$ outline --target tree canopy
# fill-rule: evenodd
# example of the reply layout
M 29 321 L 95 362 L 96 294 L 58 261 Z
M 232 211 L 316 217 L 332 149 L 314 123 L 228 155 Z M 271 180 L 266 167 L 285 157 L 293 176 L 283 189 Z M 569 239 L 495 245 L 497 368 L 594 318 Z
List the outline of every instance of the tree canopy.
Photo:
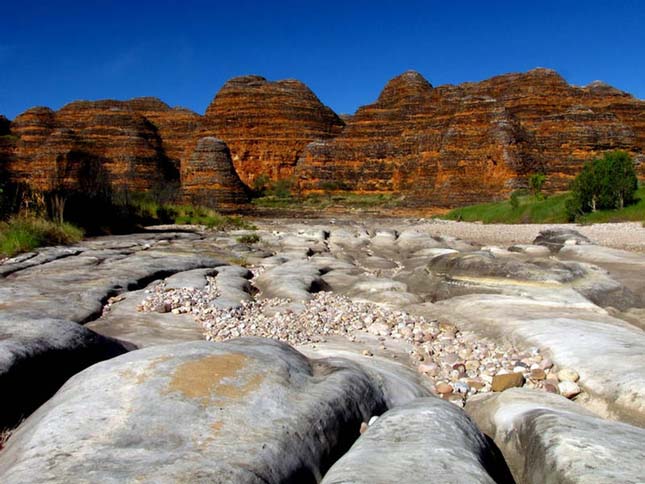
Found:
M 607 152 L 603 157 L 585 164 L 581 172 L 572 183 L 572 196 L 567 205 L 568 210 L 571 218 L 584 213 L 594 212 L 600 209 L 620 209 L 634 202 L 634 198 L 638 185 L 634 164 L 632 159 L 626 152 L 620 151 Z

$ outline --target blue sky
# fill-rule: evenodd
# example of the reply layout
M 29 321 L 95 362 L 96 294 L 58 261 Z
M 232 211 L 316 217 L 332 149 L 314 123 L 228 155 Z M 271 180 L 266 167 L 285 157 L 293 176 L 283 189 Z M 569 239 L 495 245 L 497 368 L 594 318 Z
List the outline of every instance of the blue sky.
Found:
M 357 107 L 374 101 L 387 81 L 409 68 L 419 71 L 434 85 L 480 80 L 506 72 L 525 71 L 538 66 L 556 69 L 572 84 L 581 85 L 600 79 L 644 99 L 645 91 L 645 2 L 637 1 L 393 1 L 385 0 L 305 1 L 147 1 L 30 1 L 4 3 L 0 18 L 0 113 L 12 118 L 29 107 L 43 104 L 56 109 L 75 99 L 129 98 L 155 95 L 171 105 L 181 105 L 202 113 L 225 80 L 237 75 L 258 74 L 270 79 L 299 78 L 338 113 L 353 113 Z

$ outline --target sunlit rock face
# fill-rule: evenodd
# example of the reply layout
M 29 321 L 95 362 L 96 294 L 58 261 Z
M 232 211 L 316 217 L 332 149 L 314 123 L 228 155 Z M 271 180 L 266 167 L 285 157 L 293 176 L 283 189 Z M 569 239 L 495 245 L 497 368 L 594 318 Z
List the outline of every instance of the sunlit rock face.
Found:
M 75 101 L 56 111 L 43 107 L 30 108 L 11 122 L 0 118 L 0 166 L 11 180 L 43 190 L 81 184 L 82 177 L 101 178 L 118 190 L 137 191 L 171 187 L 180 184 L 180 171 L 188 172 L 201 139 L 215 136 L 229 147 L 233 168 L 244 185 L 252 188 L 258 180 L 290 180 L 300 193 L 337 192 L 401 194 L 407 207 L 454 206 L 506 198 L 513 190 L 526 187 L 529 174 L 546 173 L 545 192 L 566 190 L 585 162 L 609 150 L 622 149 L 633 155 L 640 177 L 645 179 L 645 102 L 598 81 L 581 88 L 570 85 L 554 71 L 540 68 L 524 73 L 505 74 L 479 82 L 434 87 L 417 72 L 407 71 L 388 82 L 377 101 L 342 119 L 322 103 L 308 87 L 298 80 L 269 81 L 259 76 L 241 76 L 226 82 L 202 116 L 183 108 L 172 108 L 156 98 L 146 97 L 123 101 Z M 235 192 L 212 192 L 212 199 L 246 200 L 246 193 L 234 182 Z M 191 189 L 207 190 L 209 175 L 200 188 L 199 176 L 190 178 Z
M 477 83 L 433 87 L 418 73 L 410 71 L 390 80 L 375 103 L 362 107 L 349 119 L 341 135 L 331 140 L 310 143 L 299 162 L 297 172 L 302 192 L 315 192 L 330 188 L 361 193 L 403 193 L 409 205 L 432 205 L 452 206 L 503 198 L 516 188 L 526 187 L 528 174 L 542 172 L 548 176 L 546 190 L 565 190 L 584 163 L 607 150 L 623 149 L 632 153 L 640 164 L 645 147 L 642 115 L 645 103 L 611 87 L 595 83 L 583 88 L 571 86 L 555 72 L 547 69 L 536 69 L 526 73 L 502 75 Z M 639 166 L 639 173 L 645 176 L 645 168 Z
M 284 80 L 272 82 L 258 76 L 245 76 L 231 79 L 219 91 L 206 111 L 203 127 L 198 136 L 216 136 L 226 142 L 229 147 L 236 170 L 243 182 L 251 186 L 254 179 L 261 175 L 265 175 L 274 180 L 288 178 L 293 175 L 296 163 L 308 143 L 320 139 L 328 139 L 339 133 L 344 123 L 330 108 L 326 107 L 306 85 L 296 80 Z

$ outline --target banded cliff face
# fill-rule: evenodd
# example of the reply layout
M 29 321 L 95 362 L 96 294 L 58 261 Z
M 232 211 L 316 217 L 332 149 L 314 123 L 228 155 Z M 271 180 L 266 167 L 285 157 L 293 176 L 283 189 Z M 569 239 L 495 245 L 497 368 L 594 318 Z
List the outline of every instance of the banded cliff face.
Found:
M 76 101 L 57 111 L 41 107 L 29 109 L 10 123 L 0 116 L 0 168 L 14 181 L 27 182 L 37 189 L 48 190 L 57 186 L 78 187 L 95 179 L 109 184 L 114 189 L 140 191 L 171 183 L 181 182 L 180 196 L 187 201 L 228 208 L 247 200 L 247 187 L 263 173 L 274 180 L 295 177 L 302 193 L 333 190 L 367 193 L 403 194 L 409 206 L 454 206 L 506 197 L 515 188 L 526 186 L 528 174 L 542 172 L 548 175 L 546 190 L 565 190 L 584 162 L 608 150 L 623 149 L 634 155 L 641 178 L 645 178 L 645 102 L 597 81 L 583 88 L 568 85 L 558 74 L 545 68 L 524 73 L 501 75 L 481 82 L 434 87 L 416 72 L 408 71 L 388 83 L 376 102 L 340 119 L 303 84 L 292 80 L 270 82 L 256 75 L 230 79 L 215 97 L 204 117 L 182 108 L 172 108 L 156 98 L 139 98 L 128 101 Z
M 639 161 L 645 148 L 643 121 L 644 103 L 616 90 L 607 93 L 593 85 L 583 88 L 571 87 L 554 71 L 538 69 L 526 73 L 500 76 L 482 82 L 433 88 L 418 72 L 407 72 L 389 82 L 375 103 L 361 108 L 349 119 L 342 133 L 332 140 L 310 144 L 299 161 L 297 170 L 298 184 L 303 193 L 314 192 L 330 187 L 362 193 L 403 193 L 409 205 L 430 205 L 453 206 L 505 197 L 513 190 L 526 185 L 526 175 L 536 172 L 547 173 L 549 190 L 566 189 L 584 162 L 607 150 L 622 149 L 632 152 Z M 645 176 L 645 170 L 641 163 L 640 173 Z
M 48 190 L 60 185 L 75 186 L 83 176 L 90 177 L 101 176 L 112 188 L 136 191 L 148 190 L 157 185 L 178 179 L 179 153 L 182 153 L 199 119 L 197 114 L 172 109 L 157 99 L 151 98 L 142 98 L 129 101 L 81 101 L 70 103 L 56 112 L 46 108 L 33 108 L 18 116 L 11 125 L 11 133 L 19 138 L 16 144 L 13 161 L 8 165 L 13 181 L 26 182 L 37 189 Z
M 233 167 L 228 147 L 223 141 L 213 137 L 206 137 L 199 139 L 189 158 L 181 163 L 181 186 L 183 200 L 188 203 L 200 205 L 208 205 L 226 209 L 233 209 L 238 205 L 248 201 L 246 190 L 239 177 Z
M 217 94 L 205 113 L 202 127 L 195 136 L 195 140 L 205 136 L 215 136 L 223 140 L 229 147 L 235 168 L 243 182 L 251 186 L 256 176 L 265 175 L 274 180 L 287 178 L 293 175 L 297 161 L 307 144 L 315 140 L 331 138 L 339 133 L 344 123 L 332 110 L 322 104 L 312 91 L 300 81 L 292 80 L 270 82 L 260 76 L 243 76 L 228 81 Z

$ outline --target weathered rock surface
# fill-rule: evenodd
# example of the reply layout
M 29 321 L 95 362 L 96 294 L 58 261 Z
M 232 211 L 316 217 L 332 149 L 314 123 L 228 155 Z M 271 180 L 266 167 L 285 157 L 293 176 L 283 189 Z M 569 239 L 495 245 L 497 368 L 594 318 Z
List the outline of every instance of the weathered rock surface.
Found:
M 619 91 L 572 87 L 555 72 L 547 69 L 536 69 L 526 73 L 502 75 L 477 83 L 433 87 L 418 73 L 410 71 L 390 80 L 375 103 L 360 108 L 337 138 L 310 144 L 298 163 L 299 186 L 303 192 L 320 192 L 333 186 L 336 190 L 362 193 L 404 193 L 407 204 L 455 206 L 505 197 L 514 189 L 526 186 L 526 174 L 543 171 L 548 176 L 547 191 L 565 189 L 584 163 L 606 150 L 623 149 L 633 152 L 640 164 L 645 149 L 642 116 L 645 103 Z M 638 173 L 645 176 L 642 162 Z
M 460 409 L 449 403 L 436 398 L 416 399 L 407 404 L 388 411 L 376 420 L 341 459 L 335 463 L 323 479 L 323 484 L 357 483 L 374 484 L 398 482 L 403 483 L 435 482 L 452 483 L 491 483 L 513 482 L 507 467 L 499 452 Z
M 287 345 L 251 337 L 220 344 L 196 342 L 142 349 L 94 366 L 70 379 L 58 393 L 35 413 L 17 430 L 0 456 L 0 478 L 6 482 L 40 482 L 74 480 L 81 476 L 94 481 L 109 482 L 136 480 L 144 482 L 314 482 L 319 480 L 327 469 L 359 436 L 360 423 L 386 410 L 381 390 L 358 365 L 342 360 L 310 360 Z
M 219 139 L 212 137 L 205 137 L 200 139 L 190 157 L 181 164 L 180 175 L 180 180 L 183 198 L 186 202 L 198 205 L 204 205 L 226 210 L 230 210 L 248 201 L 248 197 L 244 186 L 234 169 L 229 150 L 225 143 Z
M 65 319 L 81 323 L 88 321 L 100 314 L 104 303 L 108 297 L 130 289 L 137 289 L 151 281 L 174 273 L 197 268 L 223 266 L 220 260 L 204 255 L 192 253 L 191 241 L 198 237 L 187 234 L 162 234 L 114 238 L 112 242 L 127 241 L 127 247 L 92 248 L 92 242 L 82 243 L 73 257 L 60 257 L 42 264 L 29 266 L 29 259 L 22 263 L 26 267 L 7 276 L 0 285 L 0 303 L 4 314 L 11 314 L 26 318 L 52 318 Z M 157 245 L 161 245 L 161 250 L 154 250 Z
M 338 133 L 344 124 L 332 110 L 322 104 L 309 88 L 297 80 L 284 80 L 271 82 L 259 76 L 244 76 L 229 80 L 217 94 L 206 111 L 203 124 L 198 136 L 215 136 L 224 140 L 230 149 L 236 170 L 243 182 L 251 186 L 254 179 L 264 174 L 273 180 L 288 178 L 293 175 L 297 160 L 307 144 L 314 140 L 329 138 Z
M 242 391 L 262 370 L 277 377 L 291 373 L 286 392 L 297 397 L 280 400 L 305 405 L 333 392 L 335 400 L 325 409 L 352 408 L 358 423 L 344 425 L 357 436 L 361 426 L 364 432 L 357 445 L 378 427 L 378 421 L 366 430 L 370 415 L 341 397 L 344 391 L 328 383 L 352 374 L 377 394 L 385 411 L 432 392 L 441 394 L 441 403 L 455 408 L 436 423 L 451 437 L 452 455 L 473 456 L 472 446 L 455 437 L 463 417 L 457 407 L 492 389 L 495 377 L 513 372 L 521 376 L 517 384 L 570 395 L 578 414 L 595 414 L 644 426 L 645 338 L 637 320 L 642 309 L 638 298 L 628 296 L 642 288 L 643 255 L 587 244 L 576 245 L 566 236 L 558 253 L 531 243 L 539 229 L 520 231 L 512 251 L 493 239 L 484 244 L 457 239 L 451 224 L 405 220 L 282 221 L 258 220 L 257 243 L 242 243 L 237 239 L 249 231 L 152 234 L 97 238 L 72 247 L 43 249 L 0 264 L 0 316 L 10 321 L 51 317 L 80 321 L 102 316 L 88 324 L 96 332 L 144 345 L 151 356 L 138 359 L 134 352 L 97 365 L 106 389 L 80 375 L 25 423 L 6 448 L 24 449 L 32 445 L 46 449 L 70 449 L 73 456 L 57 455 L 52 473 L 93 453 L 109 455 L 96 472 L 112 472 L 127 454 L 126 468 L 163 462 L 180 472 L 224 462 L 208 452 L 225 447 L 210 443 L 207 427 L 215 420 L 223 442 L 256 445 L 248 432 L 271 436 L 277 431 L 285 445 L 278 451 L 245 448 L 237 462 L 277 462 L 286 455 L 308 468 L 294 480 L 318 479 L 341 453 L 324 454 L 335 445 L 328 432 L 322 444 L 317 443 L 320 420 L 298 420 L 308 431 L 291 432 L 291 423 L 272 422 L 274 407 L 255 407 L 246 414 L 230 413 L 212 393 L 192 397 L 165 391 L 182 364 L 190 362 L 190 392 L 214 376 L 210 369 L 203 378 L 194 359 L 158 344 L 203 337 L 222 342 L 243 335 L 273 337 L 298 345 L 312 371 L 275 370 L 285 359 L 272 350 L 253 350 L 254 368 L 216 381 L 215 387 Z M 417 461 L 408 437 L 392 445 L 391 466 Z M 68 416 L 80 410 L 82 401 L 91 402 L 76 414 L 109 419 L 95 425 L 107 438 L 98 442 L 98 431 Z M 437 431 L 412 436 L 438 447 L 442 439 Z M 453 471 L 433 474 L 462 481 L 468 477 Z M 469 229 L 474 241 L 487 227 L 472 224 Z M 195 359 L 210 358 L 210 345 L 195 353 Z M 408 418 L 390 432 L 406 435 Z M 580 228 L 593 241 L 604 232 Z M 360 466 L 378 469 L 385 457 Z M 536 476 L 547 475 L 551 469 L 532 469 Z M 13 455 L 40 458 L 21 449 Z M 124 361 L 121 375 L 108 374 Z M 533 414 L 521 418 L 528 428 Z M 314 414 L 328 415 L 313 404 Z M 284 395 L 270 387 L 266 394 Z M 205 400 L 207 410 L 195 410 Z M 168 415 L 181 415 L 173 423 Z
M 586 245 L 591 244 L 591 241 L 586 237 L 582 235 L 577 231 L 572 229 L 554 229 L 540 232 L 540 233 L 533 242 L 533 244 L 546 247 L 552 252 L 555 253 L 559 252 L 565 245 L 569 246 L 576 245 Z
M 38 253 L 24 254 L 1 265 L 0 278 L 0 330 L 3 347 L 3 391 L 16 395 L 7 406 L 6 418 L 10 421 L 27 414 L 47 398 L 68 378 L 89 365 L 124 352 L 133 345 L 119 343 L 99 335 L 79 325 L 100 316 L 104 304 L 110 296 L 146 285 L 148 281 L 190 269 L 202 267 L 214 267 L 224 264 L 217 258 L 192 253 L 193 246 L 199 239 L 197 235 L 171 233 L 109 237 L 84 242 L 74 247 L 41 249 Z M 187 321 L 182 330 L 188 330 L 194 339 L 201 336 L 193 321 Z M 128 332 L 107 332 L 121 339 Z M 180 326 L 173 319 L 164 330 Z M 146 328 L 147 335 L 153 332 L 154 324 Z M 169 338 L 167 334 L 156 338 Z
M 134 347 L 100 335 L 75 323 L 63 320 L 46 319 L 12 318 L 5 313 L 0 318 L 0 387 L 4 396 L 0 416 L 0 429 L 15 426 L 21 418 L 28 415 L 55 392 L 68 378 L 97 362 L 123 354 Z
M 466 405 L 466 410 L 483 432 L 492 437 L 503 453 L 517 481 L 525 483 L 602 482 L 642 483 L 642 463 L 645 456 L 645 429 L 621 423 L 604 420 L 560 396 L 523 389 L 512 389 L 499 394 L 490 394 L 473 397 Z

